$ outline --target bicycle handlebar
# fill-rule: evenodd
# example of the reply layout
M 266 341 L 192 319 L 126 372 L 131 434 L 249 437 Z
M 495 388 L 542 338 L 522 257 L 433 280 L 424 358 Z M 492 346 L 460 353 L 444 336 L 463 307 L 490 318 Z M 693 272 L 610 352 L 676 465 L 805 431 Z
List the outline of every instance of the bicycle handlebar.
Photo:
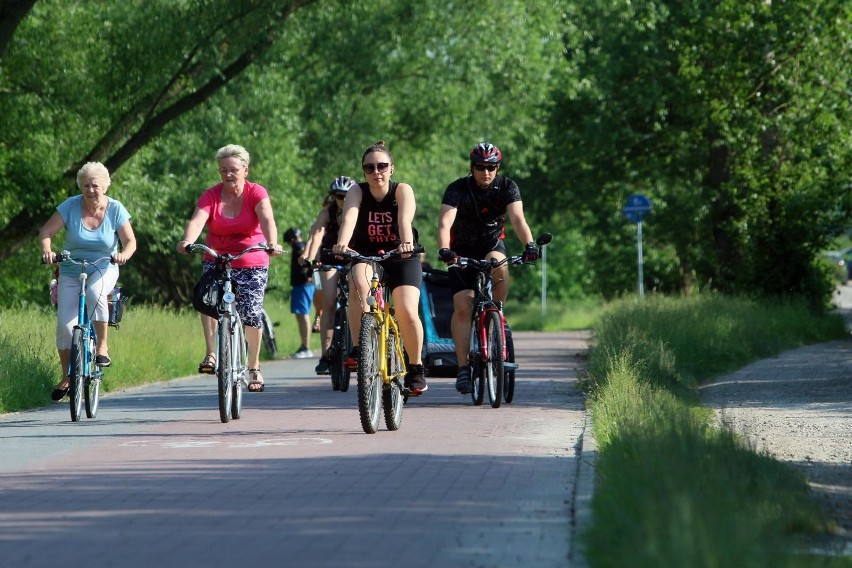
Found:
M 114 265 L 114 259 L 111 255 L 98 258 L 91 261 L 80 259 L 73 259 L 69 250 L 62 250 L 61 252 L 57 253 L 53 262 L 48 264 L 57 264 L 61 262 L 70 262 L 73 264 L 80 265 L 87 264 L 92 265 L 107 260 Z
M 360 260 L 370 262 L 381 262 L 393 258 L 399 257 L 405 254 L 410 254 L 412 255 L 422 253 L 426 249 L 421 245 L 419 245 L 410 251 L 400 251 L 396 249 L 389 251 L 377 256 L 369 256 L 363 255 L 354 251 L 338 254 L 334 253 L 332 249 L 327 248 L 323 248 L 322 251 L 342 258 L 347 261 L 352 260 Z
M 474 259 L 466 257 L 457 257 L 456 262 L 448 266 L 448 268 L 464 268 L 469 266 L 481 270 L 489 270 L 507 264 L 511 265 L 532 264 L 523 262 L 523 255 L 514 255 L 498 260 L 493 258 L 489 259 Z M 542 248 L 551 242 L 553 235 L 546 232 L 539 235 L 536 241 L 540 254 Z
M 448 268 L 460 268 L 471 267 L 483 270 L 489 270 L 506 264 L 513 265 L 518 265 L 525 264 L 523 261 L 523 255 L 515 255 L 498 260 L 493 258 L 487 259 L 476 259 L 465 257 L 458 257 L 456 263 L 448 266 Z
M 222 259 L 230 261 L 235 260 L 251 252 L 262 250 L 268 253 L 276 252 L 278 250 L 264 242 L 262 242 L 245 249 L 237 254 L 219 253 L 206 245 L 202 243 L 191 243 L 186 245 L 185 249 L 187 253 L 200 252 L 204 252 L 216 259 Z M 288 252 L 282 250 L 279 252 Z

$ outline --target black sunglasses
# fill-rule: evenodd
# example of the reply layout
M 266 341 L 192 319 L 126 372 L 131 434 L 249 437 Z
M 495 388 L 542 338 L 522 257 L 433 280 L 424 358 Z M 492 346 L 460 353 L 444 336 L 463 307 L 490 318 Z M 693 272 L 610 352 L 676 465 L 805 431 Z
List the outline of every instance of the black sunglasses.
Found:
M 345 199 L 346 195 L 345 193 L 334 193 L 333 196 L 337 199 Z
M 498 167 L 498 165 L 494 164 L 474 164 L 474 168 L 478 171 L 482 172 L 487 170 L 487 171 L 491 172 L 495 171 Z
M 391 164 L 383 162 L 374 164 L 370 163 L 366 164 L 362 164 L 362 169 L 365 174 L 371 174 L 375 172 L 382 173 L 386 172 Z

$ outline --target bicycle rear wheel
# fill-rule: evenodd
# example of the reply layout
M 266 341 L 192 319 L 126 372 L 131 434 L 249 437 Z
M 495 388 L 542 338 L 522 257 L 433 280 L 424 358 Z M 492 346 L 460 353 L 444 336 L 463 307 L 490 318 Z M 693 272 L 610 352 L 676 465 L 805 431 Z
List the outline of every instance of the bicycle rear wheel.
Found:
M 102 374 L 102 370 L 91 361 L 90 364 L 90 375 L 84 382 L 84 399 L 86 412 L 86 416 L 91 419 L 96 417 L 99 401 L 99 393 Z M 90 335 L 88 340 L 89 348 L 89 353 L 93 354 L 96 353 L 96 344 L 94 336 Z
M 99 404 L 99 395 L 101 379 L 98 377 L 91 377 L 89 381 L 86 382 L 86 386 L 84 390 L 84 394 L 86 414 L 88 418 L 95 418 Z
M 484 372 L 491 408 L 499 408 L 502 402 L 504 385 L 504 353 L 503 334 L 501 320 L 499 313 L 495 311 L 491 311 L 486 314 L 485 322 L 486 336 L 488 344 L 488 360 L 484 362 Z
M 231 349 L 234 354 L 234 360 L 235 364 L 232 370 L 232 378 L 231 417 L 238 420 L 241 416 L 243 393 L 245 385 L 243 381 L 246 379 L 247 367 L 246 363 L 247 359 L 246 348 L 246 344 L 243 326 L 237 314 L 235 321 L 235 326 L 234 333 L 231 335 L 233 343 Z
M 335 311 L 333 333 L 332 340 L 328 351 L 330 374 L 332 389 L 336 391 L 341 390 L 341 382 L 345 368 L 345 360 L 349 351 L 345 338 L 350 336 L 346 319 L 346 308 L 342 306 L 338 306 Z
M 218 396 L 220 418 L 223 423 L 229 422 L 231 415 L 233 377 L 232 343 L 231 332 L 230 326 L 232 322 L 228 316 L 220 318 L 217 333 L 218 344 L 217 355 L 217 370 Z
M 341 366 L 341 373 L 339 379 L 339 390 L 342 392 L 347 392 L 350 386 L 351 374 L 351 370 L 344 364 L 348 354 L 352 349 L 353 345 L 351 332 L 345 307 L 344 306 L 342 321 L 342 336 L 341 349 L 342 353 Z
M 506 403 L 510 403 L 513 401 L 515 388 L 515 368 L 509 369 L 504 367 L 504 399 Z M 507 356 L 506 361 L 511 364 L 515 364 L 515 355 L 513 339 L 511 335 L 507 335 L 506 342 Z
M 483 364 L 481 354 L 478 325 L 475 322 L 471 330 L 471 351 L 469 355 L 472 387 L 471 392 L 472 403 L 477 406 L 483 404 L 485 387 Z M 474 322 L 479 321 L 476 316 Z
M 83 331 L 80 327 L 74 327 L 72 334 L 72 340 L 69 378 L 70 382 L 69 393 L 71 420 L 75 422 L 79 421 L 82 414 L 85 360 L 87 347 L 84 342 Z
M 378 428 L 381 410 L 382 390 L 382 380 L 379 368 L 379 348 L 380 326 L 374 314 L 367 313 L 362 316 L 359 338 L 358 385 L 358 399 L 359 411 L 362 427 L 365 433 L 371 434 L 376 432 Z
M 274 324 L 264 308 L 261 313 L 262 315 L 262 332 L 263 344 L 270 359 L 276 359 L 278 352 L 277 342 L 274 330 Z
M 402 390 L 399 379 L 395 378 L 388 384 L 383 385 L 383 389 L 382 394 L 385 423 L 389 431 L 394 431 L 399 429 L 402 421 L 402 410 L 404 401 Z M 388 338 L 388 375 L 394 375 L 402 372 L 403 364 L 398 355 L 396 348 L 397 344 L 400 340 L 395 329 L 391 327 Z

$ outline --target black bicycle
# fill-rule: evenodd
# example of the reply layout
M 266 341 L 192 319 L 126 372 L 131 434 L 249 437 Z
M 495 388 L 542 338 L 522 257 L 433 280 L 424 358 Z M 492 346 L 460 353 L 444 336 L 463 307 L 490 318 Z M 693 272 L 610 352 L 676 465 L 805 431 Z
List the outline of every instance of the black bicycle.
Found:
M 336 391 L 347 392 L 350 384 L 351 371 L 345 364 L 346 359 L 352 348 L 352 338 L 348 320 L 348 309 L 349 293 L 348 282 L 349 266 L 320 265 L 316 268 L 321 271 L 337 270 L 337 291 L 332 340 L 326 355 L 330 362 L 329 364 L 332 389 Z M 330 252 L 330 248 L 325 250 Z
M 262 308 L 261 313 L 262 335 L 262 343 L 269 359 L 277 359 L 278 349 L 274 328 L 278 326 L 280 322 L 273 322 L 266 310 Z M 276 286 L 266 286 L 265 293 L 276 289 Z
M 475 259 L 460 257 L 455 264 L 450 265 L 449 269 L 471 267 L 477 270 L 474 304 L 471 321 L 469 360 L 473 385 L 471 395 L 474 405 L 481 405 L 484 401 L 484 395 L 487 390 L 492 408 L 499 408 L 504 398 L 507 403 L 513 402 L 515 383 L 514 347 L 507 349 L 506 323 L 502 303 L 493 299 L 492 294 L 493 281 L 491 271 L 495 268 L 505 265 L 524 265 L 523 255 L 516 255 L 500 259 Z M 541 248 L 552 240 L 551 233 L 542 233 L 535 242 Z

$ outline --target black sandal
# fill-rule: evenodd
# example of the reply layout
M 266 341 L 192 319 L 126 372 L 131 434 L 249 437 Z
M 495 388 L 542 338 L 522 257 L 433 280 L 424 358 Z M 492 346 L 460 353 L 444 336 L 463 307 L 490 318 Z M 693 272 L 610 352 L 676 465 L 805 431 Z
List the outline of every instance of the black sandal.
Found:
M 263 392 L 265 387 L 262 375 L 259 368 L 249 369 L 250 376 L 250 380 L 248 384 L 248 388 L 249 392 Z
M 199 365 L 198 370 L 199 373 L 210 374 L 215 374 L 216 362 L 216 357 L 212 354 L 207 354 Z

